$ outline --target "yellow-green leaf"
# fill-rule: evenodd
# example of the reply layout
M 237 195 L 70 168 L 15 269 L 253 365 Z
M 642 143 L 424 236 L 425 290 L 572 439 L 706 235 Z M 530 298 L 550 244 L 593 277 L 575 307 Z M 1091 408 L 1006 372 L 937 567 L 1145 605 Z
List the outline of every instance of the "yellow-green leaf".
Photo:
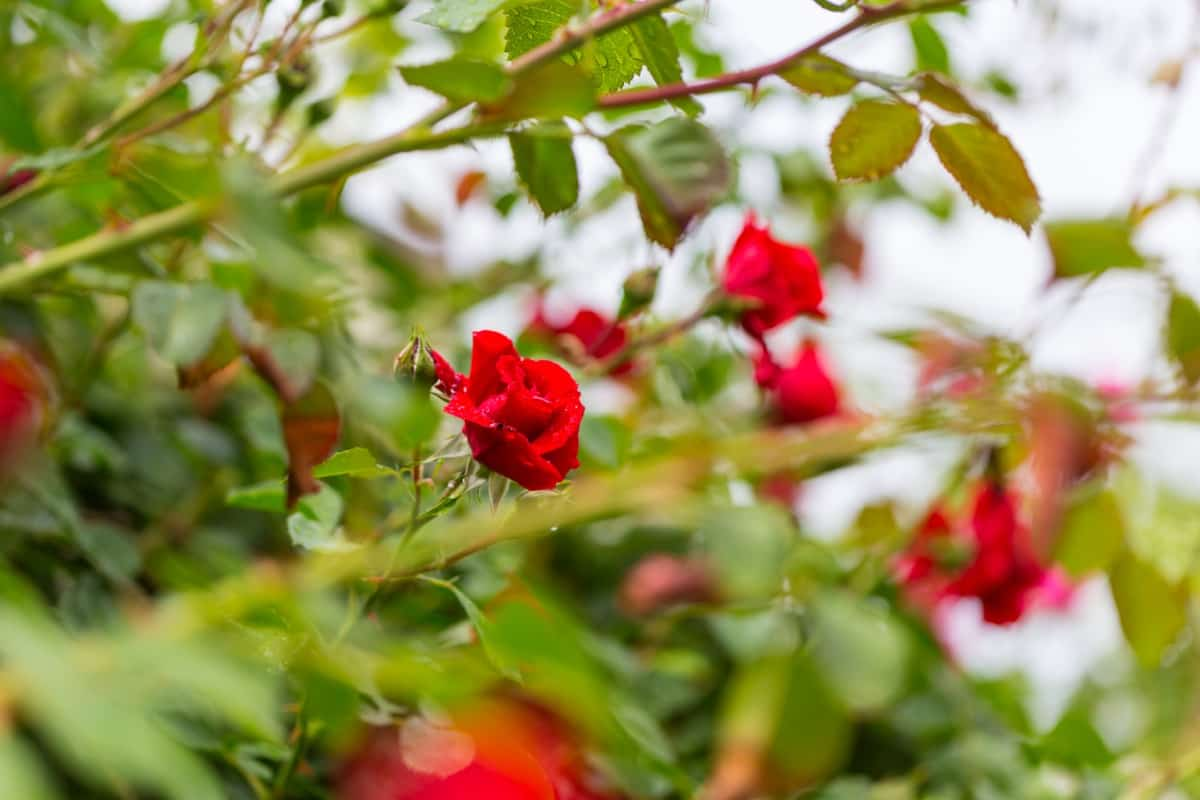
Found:
M 1094 571 L 1106 570 L 1118 555 L 1125 543 L 1125 525 L 1121 509 L 1112 491 L 1087 486 L 1069 497 L 1054 548 L 1054 559 L 1073 577 L 1082 577 Z
M 1152 666 L 1158 663 L 1165 649 L 1173 643 L 1187 621 L 1188 594 L 1185 587 L 1171 584 L 1153 567 L 1126 552 L 1113 566 L 1109 574 L 1111 589 L 1125 637 L 1142 665 Z
M 831 135 L 829 147 L 835 173 L 840 181 L 874 180 L 888 175 L 904 163 L 911 155 L 920 137 L 921 129 L 920 115 L 914 107 L 906 104 L 875 100 L 858 102 L 848 110 Z
M 850 71 L 848 66 L 837 60 L 819 53 L 802 57 L 780 73 L 779 76 L 795 87 L 806 93 L 825 97 L 838 96 L 850 93 L 860 82 Z
M 972 200 L 986 212 L 1016 224 L 1028 233 L 1041 214 L 1040 197 L 1021 156 L 1006 137 L 993 128 L 975 122 L 934 126 L 930 133 L 930 142 L 943 165 Z
M 1177 290 L 1172 292 L 1168 311 L 1166 336 L 1168 353 L 1179 365 L 1185 379 L 1190 385 L 1200 379 L 1200 306 L 1188 295 Z
M 1054 262 L 1055 277 L 1069 277 L 1097 273 L 1111 268 L 1126 267 L 1139 267 L 1145 264 L 1144 258 L 1132 244 L 1133 226 L 1129 219 L 1121 218 L 1087 220 L 1063 220 L 1045 223 L 1045 232 Z

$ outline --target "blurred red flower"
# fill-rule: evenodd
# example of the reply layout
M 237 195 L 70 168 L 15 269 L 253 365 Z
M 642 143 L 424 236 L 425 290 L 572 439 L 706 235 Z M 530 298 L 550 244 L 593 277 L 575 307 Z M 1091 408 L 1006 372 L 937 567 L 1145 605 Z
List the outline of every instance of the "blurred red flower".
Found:
M 741 322 L 747 333 L 759 339 L 767 331 L 803 314 L 825 317 L 821 306 L 824 296 L 819 265 L 813 253 L 806 247 L 787 244 L 774 239 L 766 226 L 760 225 L 751 212 L 727 258 L 722 284 L 726 294 L 758 301 L 759 306 L 742 313 Z
M 773 360 L 764 347 L 755 358 L 755 380 L 769 395 L 775 412 L 782 422 L 790 424 L 808 423 L 838 414 L 841 407 L 838 388 L 829 373 L 817 346 L 811 342 L 805 342 L 796 360 L 791 366 L 783 367 Z
M 540 304 L 527 329 L 527 333 L 553 340 L 571 355 L 581 354 L 596 360 L 603 359 L 623 349 L 628 338 L 624 326 L 589 308 L 580 308 L 569 320 L 557 321 L 547 314 L 545 308 Z M 628 371 L 632 364 L 626 364 L 616 371 Z M 569 337 L 567 341 L 563 342 L 563 337 Z
M 981 602 L 984 621 L 1005 626 L 1020 620 L 1028 610 L 1042 606 L 1060 607 L 1070 599 L 1073 588 L 1059 569 L 1041 564 L 1033 552 L 1026 529 L 1018 520 L 1014 499 L 1010 492 L 991 480 L 979 488 L 973 501 L 968 531 L 960 532 L 940 509 L 935 509 L 918 530 L 906 553 L 897 560 L 894 574 L 918 605 L 932 608 L 948 598 L 975 597 Z
M 37 367 L 31 358 L 19 347 L 0 341 L 0 470 L 5 467 L 32 443 L 41 425 L 46 409 L 46 392 Z
M 458 712 L 445 725 L 421 718 L 411 718 L 397 729 L 377 729 L 343 766 L 337 785 L 337 800 L 616 800 L 615 796 L 598 788 L 586 765 L 580 741 L 562 719 L 537 705 L 509 699 L 488 699 Z
M 578 464 L 579 429 L 584 413 L 577 382 L 565 369 L 553 361 L 520 357 L 511 340 L 496 331 L 474 332 L 471 368 L 468 376 L 457 375 L 441 355 L 434 357 L 440 384 L 452 394 L 445 412 L 464 420 L 464 432 L 475 460 L 531 490 L 552 489 Z

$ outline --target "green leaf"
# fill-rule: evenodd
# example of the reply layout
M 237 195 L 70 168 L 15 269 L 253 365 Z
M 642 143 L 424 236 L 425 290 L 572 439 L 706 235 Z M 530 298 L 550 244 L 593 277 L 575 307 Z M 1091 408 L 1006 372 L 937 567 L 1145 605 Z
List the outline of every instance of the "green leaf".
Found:
M 1125 528 L 1123 514 L 1114 494 L 1110 491 L 1086 486 L 1069 497 L 1054 547 L 1054 559 L 1073 577 L 1081 578 L 1093 572 L 1106 570 L 1116 558 L 1125 544 Z
M 489 117 L 503 119 L 536 119 L 569 117 L 580 118 L 594 109 L 596 100 L 594 85 L 582 71 L 558 60 L 543 65 L 524 74 L 517 79 L 514 89 L 506 99 L 498 104 L 485 106 L 486 113 Z
M 950 56 L 947 48 L 941 36 L 926 16 L 921 15 L 911 18 L 908 25 L 918 71 L 931 71 L 947 74 L 951 72 Z
M 10 149 L 25 153 L 34 153 L 42 149 L 34 123 L 34 116 L 28 103 L 17 87 L 8 82 L 7 78 L 0 78 L 0 141 L 7 145 L 6 149 Z
M 275 363 L 283 372 L 291 383 L 297 394 L 303 395 L 311 388 L 316 378 L 321 356 L 320 342 L 312 333 L 297 329 L 271 329 L 266 334 L 264 343 Z
M 1111 589 L 1125 637 L 1140 662 L 1147 667 L 1156 665 L 1167 647 L 1173 643 L 1187 621 L 1188 594 L 1185 587 L 1170 584 L 1158 570 L 1126 551 L 1113 565 L 1109 574 Z
M 835 174 L 839 180 L 875 180 L 888 175 L 909 159 L 919 139 L 922 128 L 920 116 L 916 108 L 906 104 L 875 100 L 867 100 L 855 104 L 848 110 L 831 135 L 829 147 Z
M 972 200 L 986 212 L 1016 224 L 1028 233 L 1041 214 L 1040 197 L 1020 155 L 1005 136 L 990 127 L 972 123 L 933 126 L 929 139 L 943 165 Z
M 584 74 L 593 76 L 595 88 L 603 92 L 612 92 L 626 85 L 640 72 L 643 66 L 642 54 L 629 28 L 619 28 L 587 42 L 564 56 L 566 62 L 580 67 Z M 505 45 L 508 56 L 515 59 L 552 39 L 580 13 L 581 5 L 580 0 L 538 0 L 517 4 L 506 11 L 507 27 Z M 594 8 L 596 4 L 589 2 L 587 8 Z
M 930 73 L 925 73 L 917 77 L 918 94 L 923 100 L 952 113 L 968 116 L 989 127 L 996 127 L 990 115 L 984 110 L 975 105 L 963 92 L 960 88 L 941 75 Z
M 318 493 L 303 496 L 287 519 L 288 532 L 294 544 L 307 550 L 324 551 L 337 551 L 347 549 L 350 545 L 337 534 L 343 510 L 343 501 L 340 494 L 327 484 L 322 483 Z
M 512 89 L 512 82 L 501 66 L 486 61 L 463 58 L 455 58 L 423 65 L 400 66 L 399 70 L 407 83 L 427 89 L 456 102 L 494 102 L 503 98 Z
M 420 576 L 421 580 L 450 591 L 455 597 L 470 621 L 489 661 L 499 674 L 518 683 L 522 681 L 521 671 L 516 661 L 511 658 L 503 645 L 499 642 L 492 622 L 488 619 L 474 602 L 453 583 L 428 576 Z
M 128 532 L 112 524 L 100 521 L 80 523 L 77 534 L 78 542 L 88 557 L 105 576 L 116 583 L 123 584 L 130 582 L 137 574 L 141 566 L 141 553 Z
M 1132 243 L 1134 228 L 1129 219 L 1119 218 L 1087 220 L 1062 220 L 1046 223 L 1044 228 L 1054 262 L 1054 277 L 1061 278 L 1092 274 L 1112 268 L 1144 266 L 1145 260 Z
M 854 89 L 859 83 L 858 78 L 851 74 L 847 65 L 823 54 L 816 53 L 801 58 L 781 72 L 779 76 L 795 87 L 806 93 L 826 97 L 845 95 Z
M 678 47 L 670 29 L 660 14 L 653 14 L 636 21 L 628 28 L 640 51 L 648 72 L 658 86 L 682 82 L 683 78 Z M 693 98 L 685 96 L 669 101 L 676 107 L 690 116 L 697 116 L 702 110 L 702 106 Z
M 620 169 L 627 184 L 634 190 L 646 235 L 668 249 L 673 249 L 694 219 L 705 212 L 729 190 L 732 177 L 731 166 L 719 142 L 705 126 L 685 118 L 672 118 L 648 127 L 632 126 L 620 129 L 605 139 L 608 151 Z
M 493 13 L 502 7 L 508 0 L 433 0 L 433 8 L 418 17 L 418 21 L 455 33 L 469 33 L 477 28 Z
M 281 480 L 270 480 L 248 486 L 231 489 L 226 496 L 226 504 L 233 507 L 264 511 L 283 513 L 286 509 L 285 481 Z
M 134 324 L 141 329 L 150 344 L 163 358 L 177 366 L 188 366 L 202 359 L 210 350 L 226 318 L 228 303 L 227 295 L 221 290 L 209 284 L 184 284 L 159 281 L 143 281 L 135 288 L 131 301 L 131 317 Z
M 36 752 L 10 728 L 0 734 L 0 796 L 25 800 L 53 800 L 60 796 L 50 779 Z
M 320 479 L 345 475 L 357 478 L 371 478 L 397 474 L 395 470 L 379 465 L 371 452 L 362 446 L 337 452 L 324 462 L 313 469 L 313 476 Z
M 546 123 L 510 135 L 509 140 L 518 178 L 545 217 L 567 209 L 577 202 L 579 190 L 579 182 L 569 129 L 561 123 Z
M 1200 306 L 1188 295 L 1178 290 L 1173 290 L 1170 299 L 1167 318 L 1166 341 L 1168 354 L 1178 363 L 1184 377 L 1188 384 L 1193 384 L 1200 380 Z
M 909 674 L 911 654 L 911 644 L 904 628 L 883 608 L 842 592 L 828 592 L 819 596 L 813 606 L 813 628 L 811 636 L 811 650 L 814 662 L 828 684 L 838 695 L 845 706 L 856 713 L 875 713 L 887 708 L 902 695 Z

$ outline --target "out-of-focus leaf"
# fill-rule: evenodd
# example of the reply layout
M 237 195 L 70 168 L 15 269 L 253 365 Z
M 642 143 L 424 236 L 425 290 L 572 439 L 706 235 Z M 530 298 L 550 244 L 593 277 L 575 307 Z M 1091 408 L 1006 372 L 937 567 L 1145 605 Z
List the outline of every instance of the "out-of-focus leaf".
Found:
M 1094 487 L 1078 490 L 1069 500 L 1055 541 L 1054 558 L 1073 577 L 1082 577 L 1094 571 L 1105 571 L 1117 556 L 1125 543 L 1124 521 L 1121 508 L 1112 492 Z
M 1114 482 L 1114 491 L 1120 504 L 1125 522 L 1126 541 L 1130 549 L 1137 557 L 1158 570 L 1169 582 L 1174 583 L 1191 577 L 1200 561 L 1200 504 L 1193 498 L 1181 494 L 1169 486 L 1146 476 L 1130 466 L 1120 471 Z M 1186 423 L 1164 423 L 1174 425 L 1186 425 Z
M 584 74 L 593 76 L 592 84 L 601 92 L 612 92 L 624 86 L 640 72 L 643 66 L 643 56 L 629 28 L 621 27 L 587 42 L 564 57 L 568 63 L 579 66 Z M 505 12 L 507 22 L 505 48 L 510 58 L 515 59 L 552 39 L 580 13 L 581 7 L 579 0 L 535 0 L 515 4 Z M 595 4 L 588 2 L 587 7 L 592 8 Z
M 586 464 L 616 469 L 623 462 L 630 447 L 632 436 L 628 428 L 617 419 L 610 416 L 589 413 L 585 415 L 580 427 L 580 460 Z
M 588 77 L 578 68 L 555 60 L 521 75 L 516 81 L 512 92 L 499 103 L 484 105 L 488 117 L 503 119 L 547 119 L 567 117 L 578 118 L 593 110 L 595 103 L 595 89 Z
M 351 416 L 356 424 L 371 430 L 388 447 L 399 454 L 409 455 L 414 447 L 422 445 L 436 432 L 441 416 L 426 391 L 419 390 L 415 386 L 377 377 L 367 377 L 358 382 L 351 395 Z
M 313 468 L 331 455 L 337 443 L 341 426 L 341 418 L 336 401 L 327 386 L 317 381 L 303 396 L 285 406 L 282 418 L 284 438 L 289 458 L 288 469 L 288 506 L 292 508 L 301 496 L 319 491 L 320 486 L 312 474 Z
M 422 22 L 455 33 L 468 33 L 475 30 L 493 13 L 503 6 L 507 0 L 434 0 L 433 7 L 417 19 Z
M 116 526 L 103 522 L 96 521 L 80 524 L 77 534 L 80 546 L 100 571 L 111 580 L 118 583 L 126 583 L 134 578 L 141 566 L 141 555 L 136 545 L 127 532 Z
M 453 583 L 425 576 L 422 580 L 450 591 L 455 597 L 470 621 L 489 661 L 499 674 L 518 683 L 522 681 L 520 668 L 511 660 L 510 655 L 496 640 L 496 635 L 492 623 L 472 600 Z
M 786 515 L 776 506 L 757 505 L 721 508 L 707 515 L 698 533 L 698 539 L 718 571 L 722 595 L 736 599 L 763 598 L 779 591 L 789 551 L 795 537 Z
M 1054 273 L 1057 279 L 1092 274 L 1119 267 L 1139 267 L 1144 265 L 1144 259 L 1132 243 L 1133 225 L 1128 219 L 1117 218 L 1090 220 L 1062 220 L 1045 223 L 1044 228 L 1054 262 Z
M 985 126 L 995 127 L 991 117 L 987 112 L 973 103 L 960 88 L 941 75 L 933 73 L 925 73 L 917 77 L 918 93 L 922 100 L 933 104 L 949 112 L 972 117 Z
M 1039 751 L 1053 761 L 1075 767 L 1089 766 L 1102 767 L 1112 762 L 1114 755 L 1097 730 L 1094 721 L 1092 692 L 1082 691 L 1051 730 L 1044 735 L 1039 743 Z
M 830 97 L 844 95 L 850 92 L 858 85 L 859 81 L 842 62 L 820 53 L 816 53 L 801 58 L 779 73 L 780 77 L 803 92 L 817 96 Z
M 1156 665 L 1167 647 L 1173 643 L 1187 621 L 1188 594 L 1185 587 L 1173 585 L 1155 568 L 1126 551 L 1112 566 L 1109 573 L 1111 589 L 1125 637 L 1141 663 L 1146 666 Z
M 0 734 L 0 796 L 25 800 L 53 800 L 60 797 L 34 750 L 23 741 L 11 729 Z
M 1168 310 L 1166 333 L 1166 345 L 1168 354 L 1175 360 L 1188 384 L 1193 384 L 1200 380 L 1200 306 L 1187 294 L 1175 289 L 1171 294 Z
M 407 83 L 427 89 L 456 102 L 473 102 L 477 101 L 492 102 L 502 99 L 511 89 L 512 81 L 500 66 L 489 62 L 464 58 L 455 58 L 428 64 L 404 66 L 400 67 L 400 72 Z
M 5 79 L 0 81 L 0 140 L 10 149 L 25 153 L 35 153 L 41 149 L 39 137 L 34 126 L 34 115 L 28 103 L 16 86 Z
M 1006 137 L 993 128 L 975 123 L 957 123 L 950 125 L 937 125 L 930 131 L 930 141 L 941 162 L 975 204 L 988 213 L 1016 224 L 1028 233 L 1041 214 L 1040 197 L 1020 155 Z
M 276 368 L 282 371 L 292 391 L 299 395 L 309 392 L 313 385 L 320 360 L 320 344 L 314 335 L 306 331 L 295 329 L 272 329 L 266 333 L 263 343 Z
M 919 15 L 910 19 L 908 25 L 911 40 L 913 45 L 917 71 L 931 71 L 947 74 L 951 72 L 950 56 L 946 44 L 927 16 Z
M 314 477 L 320 479 L 344 475 L 359 478 L 370 478 L 396 474 L 392 469 L 379 465 L 371 452 L 362 446 L 338 452 L 313 469 Z
M 226 503 L 233 507 L 272 512 L 284 512 L 286 508 L 286 485 L 284 480 L 269 480 L 249 486 L 236 488 L 229 491 L 226 496 Z
M 546 123 L 510 135 L 509 139 L 518 178 L 543 214 L 548 216 L 571 207 L 578 200 L 579 182 L 569 129 L 560 123 Z
M 348 544 L 337 535 L 339 525 L 343 511 L 343 500 L 338 492 L 326 484 L 321 483 L 317 492 L 303 496 L 295 505 L 295 509 L 287 518 L 287 529 L 294 544 L 307 550 L 326 551 L 345 550 Z
M 648 127 L 628 127 L 620 129 L 606 138 L 607 148 L 636 197 L 647 237 L 669 249 L 673 249 L 694 219 L 704 213 L 728 191 L 732 176 L 730 164 L 718 141 L 708 129 L 696 122 L 683 118 L 672 118 Z
M 888 175 L 909 159 L 920 137 L 922 128 L 920 115 L 916 108 L 907 104 L 867 99 L 852 106 L 834 129 L 829 142 L 829 149 L 835 173 L 839 180 L 875 180 Z
M 636 21 L 628 27 L 642 55 L 647 70 L 658 86 L 681 82 L 683 78 L 679 57 L 679 51 L 674 37 L 660 14 L 653 14 Z M 697 116 L 703 107 L 693 98 L 686 96 L 672 99 L 671 103 L 690 116 Z
M 136 287 L 131 301 L 133 321 L 143 332 L 151 346 L 164 358 L 177 366 L 185 367 L 200 361 L 209 353 L 226 318 L 228 306 L 227 294 L 210 284 L 183 284 L 158 281 L 144 281 Z
M 820 780 L 835 772 L 847 756 L 852 738 L 850 721 L 805 653 L 801 651 L 794 654 L 768 657 L 743 667 L 732 679 L 723 702 L 719 736 L 723 757 L 749 757 L 759 762 L 761 773 L 752 783 L 753 795 L 771 787 L 784 794 Z
M 869 714 L 884 710 L 902 694 L 909 674 L 911 646 L 905 629 L 889 615 L 886 606 L 874 605 L 844 593 L 826 592 L 819 597 L 813 607 L 814 621 L 811 648 L 813 660 L 825 681 L 840 697 L 843 705 L 856 713 Z

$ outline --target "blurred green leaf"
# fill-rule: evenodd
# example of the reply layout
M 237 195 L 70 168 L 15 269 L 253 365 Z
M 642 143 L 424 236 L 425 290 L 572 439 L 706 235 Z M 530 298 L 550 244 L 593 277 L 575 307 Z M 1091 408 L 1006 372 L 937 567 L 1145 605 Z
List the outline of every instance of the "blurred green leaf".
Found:
M 579 182 L 570 131 L 562 122 L 541 124 L 509 135 L 509 140 L 518 178 L 544 216 L 548 216 L 572 207 L 578 200 Z
M 511 89 L 512 82 L 501 66 L 492 63 L 473 59 L 455 58 L 423 65 L 400 66 L 400 71 L 407 83 L 427 89 L 456 102 L 494 102 L 502 99 Z
M 1122 510 L 1113 492 L 1095 487 L 1086 487 L 1073 493 L 1068 499 L 1055 544 L 1053 557 L 1074 577 L 1081 578 L 1095 571 L 1106 571 L 1125 545 L 1125 528 Z
M 930 132 L 930 141 L 941 162 L 975 204 L 988 213 L 1016 224 L 1028 233 L 1041 214 L 1040 197 L 1020 155 L 1005 136 L 990 127 L 972 123 L 958 123 L 950 125 L 935 125 Z
M 1092 274 L 1118 267 L 1139 267 L 1144 265 L 1144 259 L 1132 243 L 1133 225 L 1128 219 L 1111 218 L 1091 220 L 1060 220 L 1046 223 L 1044 228 L 1054 262 L 1054 272 L 1056 279 Z
M 1158 663 L 1167 647 L 1173 643 L 1186 624 L 1189 598 L 1185 587 L 1174 585 L 1166 580 L 1158 570 L 1127 551 L 1115 561 L 1109 572 L 1111 589 L 1125 637 L 1139 660 L 1144 666 L 1152 666 Z
M 672 118 L 648 127 L 633 126 L 620 129 L 605 139 L 608 151 L 636 196 L 646 234 L 653 241 L 669 249 L 674 248 L 695 218 L 704 213 L 728 191 L 732 178 L 731 166 L 720 144 L 708 129 L 696 122 L 683 118 Z
M 1168 354 L 1179 366 L 1184 378 L 1189 385 L 1200 381 L 1200 307 L 1189 295 L 1175 289 L 1171 294 L 1167 313 L 1166 344 Z
M 158 281 L 143 281 L 136 287 L 131 302 L 131 313 L 134 324 L 140 328 L 150 344 L 165 359 L 177 366 L 187 366 L 199 361 L 209 352 L 226 318 L 228 306 L 227 294 L 210 284 L 183 284 Z
M 53 800 L 61 796 L 49 778 L 35 751 L 25 742 L 18 738 L 14 731 L 10 730 L 0 734 L 0 796 L 24 800 Z
M 825 97 L 830 97 L 848 94 L 858 85 L 859 81 L 842 62 L 820 53 L 813 53 L 794 62 L 778 75 L 782 78 L 805 93 Z
M 549 119 L 565 117 L 579 118 L 592 111 L 595 105 L 595 89 L 585 73 L 578 68 L 559 62 L 551 62 L 535 68 L 521 75 L 516 81 L 513 91 L 502 102 L 485 108 L 490 116 L 505 119 Z
M 470 621 L 489 661 L 499 674 L 519 684 L 523 680 L 518 664 L 511 659 L 510 653 L 506 652 L 502 643 L 497 641 L 492 623 L 471 599 L 452 582 L 440 580 L 423 575 L 422 580 L 450 591 L 455 597 Z
M 876 180 L 889 174 L 908 160 L 920 138 L 922 127 L 919 111 L 912 106 L 902 103 L 872 100 L 855 103 L 845 114 L 832 133 L 829 148 L 835 174 L 841 181 L 860 180 Z
M 422 22 L 456 33 L 469 33 L 477 28 L 493 13 L 503 6 L 507 0 L 434 0 L 433 7 L 417 19 Z
M 883 604 L 865 601 L 844 593 L 826 592 L 818 597 L 813 606 L 813 627 L 811 649 L 813 660 L 827 684 L 837 693 L 845 707 L 856 713 L 871 714 L 885 709 L 903 694 L 911 665 L 909 636 Z
M 306 495 L 299 500 L 294 511 L 287 518 L 287 529 L 294 544 L 307 550 L 326 551 L 336 551 L 346 549 L 349 544 L 337 534 L 343 511 L 343 501 L 341 495 L 328 484 L 321 483 L 318 493 Z
M 947 74 L 951 72 L 950 56 L 946 44 L 927 16 L 919 15 L 909 19 L 908 26 L 914 52 L 917 71 L 931 71 Z

